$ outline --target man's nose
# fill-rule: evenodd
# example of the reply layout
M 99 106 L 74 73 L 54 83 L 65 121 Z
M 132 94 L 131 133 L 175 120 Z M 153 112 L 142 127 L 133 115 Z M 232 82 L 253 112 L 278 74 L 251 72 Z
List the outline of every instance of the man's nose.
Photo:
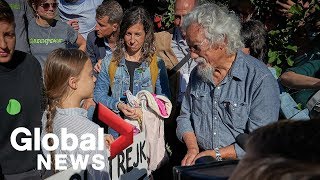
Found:
M 6 38 L 0 37 L 0 48 L 2 49 L 6 49 L 7 47 L 7 43 L 5 39 Z
M 179 22 L 178 26 L 181 27 L 183 22 L 183 16 L 181 16 Z
M 95 29 L 97 32 L 100 28 L 99 24 L 97 22 L 96 24 Z

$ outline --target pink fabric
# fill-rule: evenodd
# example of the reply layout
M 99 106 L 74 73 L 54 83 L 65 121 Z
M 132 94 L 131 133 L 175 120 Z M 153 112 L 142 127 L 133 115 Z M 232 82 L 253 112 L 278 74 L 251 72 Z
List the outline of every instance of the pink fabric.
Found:
M 161 115 L 166 116 L 168 115 L 165 104 L 165 102 L 163 102 L 160 98 L 159 100 L 156 96 L 156 94 L 152 94 L 159 108 Z
M 140 133 L 140 131 L 136 126 L 132 126 L 134 127 L 133 131 L 134 135 L 136 135 Z

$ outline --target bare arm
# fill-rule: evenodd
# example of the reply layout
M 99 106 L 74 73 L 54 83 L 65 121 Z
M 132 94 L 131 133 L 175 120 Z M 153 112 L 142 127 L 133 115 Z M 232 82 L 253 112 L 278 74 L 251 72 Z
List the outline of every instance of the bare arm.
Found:
M 220 155 L 221 153 L 221 158 L 224 159 L 237 159 L 237 157 L 234 145 L 232 145 L 234 144 L 227 146 L 219 149 Z M 208 150 L 204 151 L 200 153 L 195 157 L 193 162 L 191 163 L 194 164 L 197 159 L 205 156 L 213 156 L 211 157 L 216 158 L 216 154 L 214 150 Z
M 237 157 L 234 144 L 227 146 L 220 149 L 221 157 L 224 159 L 237 159 Z
M 94 65 L 94 70 L 99 73 L 101 70 L 102 63 L 102 59 L 98 59 L 97 63 Z
M 303 75 L 290 71 L 283 73 L 280 78 L 282 84 L 287 87 L 294 89 L 320 89 L 320 79 Z
M 183 134 L 183 139 L 187 147 L 187 153 L 181 163 L 182 167 L 183 166 L 193 165 L 194 163 L 195 158 L 199 152 L 199 148 L 197 142 L 195 134 L 192 132 L 187 132 Z
M 78 38 L 77 36 L 76 44 L 80 47 L 78 49 L 83 51 L 86 52 L 86 41 L 81 34 L 78 33 Z

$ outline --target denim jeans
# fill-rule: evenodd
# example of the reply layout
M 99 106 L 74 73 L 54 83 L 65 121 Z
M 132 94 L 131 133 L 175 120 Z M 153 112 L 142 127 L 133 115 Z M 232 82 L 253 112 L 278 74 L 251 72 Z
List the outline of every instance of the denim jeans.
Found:
M 308 109 L 299 110 L 296 103 L 289 93 L 285 92 L 282 92 L 280 95 L 280 102 L 281 100 L 280 110 L 282 114 L 286 119 L 297 120 L 309 120 L 310 118 Z

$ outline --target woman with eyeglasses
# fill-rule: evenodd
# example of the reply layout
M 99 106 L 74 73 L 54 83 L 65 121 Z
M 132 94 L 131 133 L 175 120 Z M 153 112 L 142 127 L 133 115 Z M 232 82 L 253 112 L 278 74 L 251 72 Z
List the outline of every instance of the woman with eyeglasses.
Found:
M 59 48 L 63 48 L 74 47 L 74 45 L 78 45 L 79 49 L 85 51 L 86 43 L 85 39 L 76 31 L 70 26 L 64 22 L 55 19 L 57 12 L 57 8 L 58 4 L 56 0 L 30 0 L 30 4 L 32 7 L 35 14 L 35 19 L 31 20 L 28 27 L 28 36 L 31 52 L 38 60 L 40 62 L 42 69 L 49 53 L 54 50 Z

